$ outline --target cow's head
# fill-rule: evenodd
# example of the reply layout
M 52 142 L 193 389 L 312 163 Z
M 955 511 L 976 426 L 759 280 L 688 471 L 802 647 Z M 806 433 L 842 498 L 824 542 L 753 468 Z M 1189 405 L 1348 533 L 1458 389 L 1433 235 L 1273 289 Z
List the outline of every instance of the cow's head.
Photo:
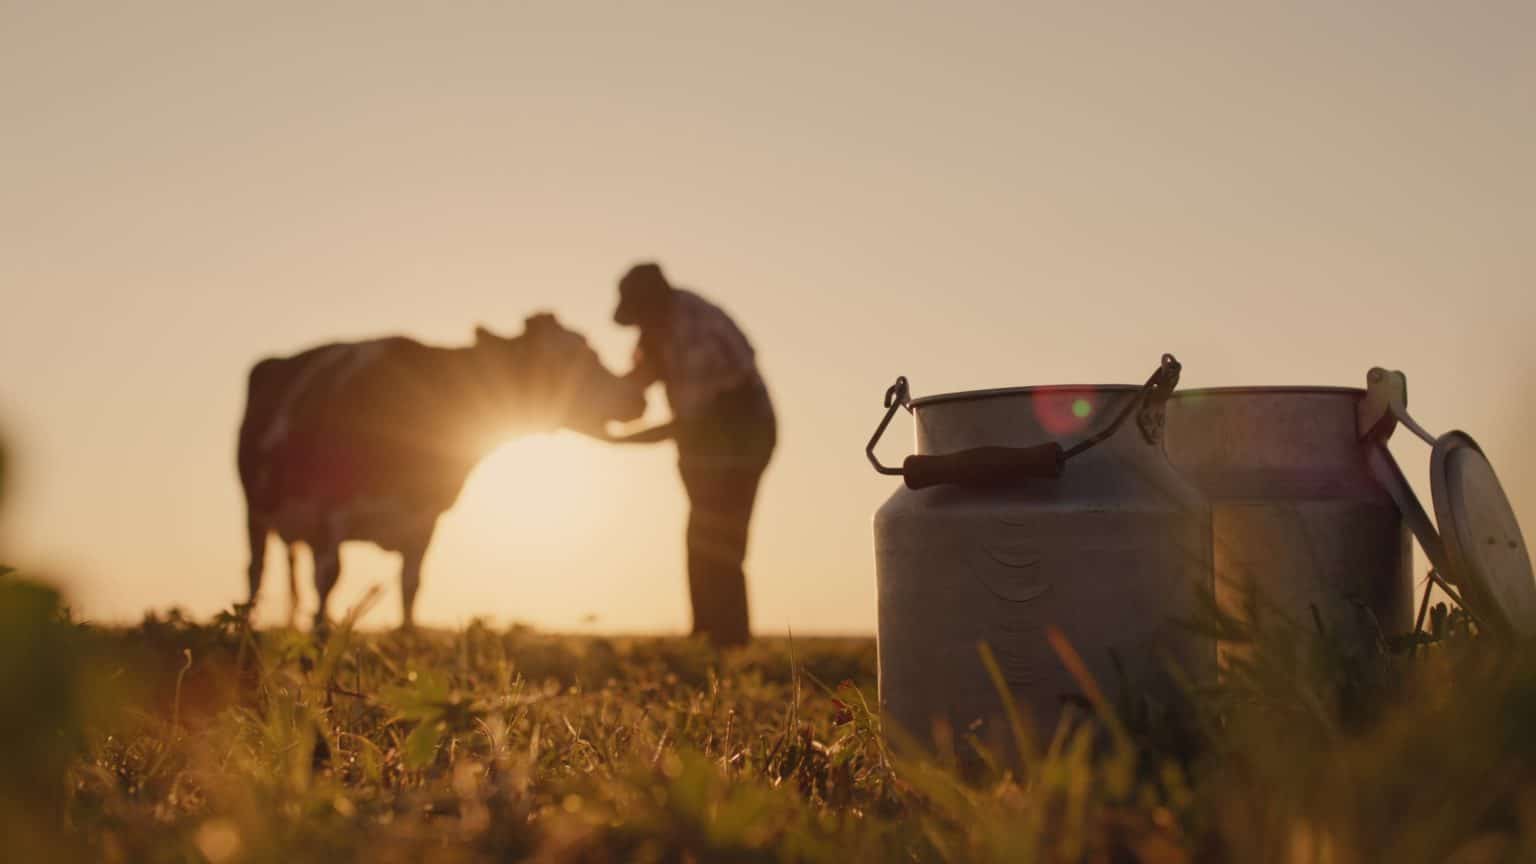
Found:
M 482 359 L 482 368 L 491 370 L 499 392 L 506 397 L 505 409 L 517 425 L 543 429 L 564 427 L 598 436 L 607 422 L 637 420 L 645 410 L 644 391 L 606 369 L 583 336 L 562 326 L 552 313 L 527 317 L 523 334 L 506 339 L 477 326 L 475 350 Z

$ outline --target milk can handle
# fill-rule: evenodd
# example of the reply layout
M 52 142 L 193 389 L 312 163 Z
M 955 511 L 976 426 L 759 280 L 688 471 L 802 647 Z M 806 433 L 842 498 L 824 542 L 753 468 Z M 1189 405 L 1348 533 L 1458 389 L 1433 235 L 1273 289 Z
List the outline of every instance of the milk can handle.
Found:
M 906 377 L 899 377 L 885 393 L 884 404 L 887 410 L 866 447 L 866 456 L 877 472 L 884 475 L 903 476 L 908 489 L 920 489 L 938 485 L 992 486 L 1008 485 L 1029 479 L 1045 479 L 1059 477 L 1067 460 L 1092 448 L 1115 433 L 1132 413 L 1136 413 L 1144 436 L 1150 441 L 1160 441 L 1163 422 L 1163 405 L 1177 384 L 1182 367 L 1173 355 L 1164 353 L 1158 368 L 1147 381 L 1139 394 L 1100 432 L 1066 449 L 1055 441 L 1028 447 L 977 447 L 948 454 L 907 456 L 900 468 L 885 466 L 873 451 L 899 408 L 911 411 L 909 387 Z
M 901 408 L 911 411 L 908 380 L 903 376 L 899 376 L 892 386 L 887 389 L 884 399 L 884 405 L 887 410 L 866 447 L 866 456 L 877 472 L 883 475 L 900 476 L 904 473 L 903 468 L 893 468 L 883 465 L 873 451 L 886 430 L 897 410 Z
M 908 455 L 900 468 L 889 467 L 880 462 L 874 450 L 899 408 L 911 411 L 908 381 L 899 376 L 885 394 L 884 403 L 887 410 L 866 447 L 866 456 L 877 472 L 885 475 L 903 476 L 907 487 L 914 489 L 946 484 L 971 485 L 1001 485 L 1032 478 L 1059 476 L 1065 457 L 1061 446 L 1054 442 L 1026 448 L 998 447 L 982 447 L 941 455 Z
M 902 471 L 906 485 L 912 489 L 921 489 L 939 485 L 984 486 L 1008 486 L 1027 480 L 1060 477 L 1066 458 L 1063 449 L 1056 441 L 1027 447 L 990 446 L 973 448 L 948 454 L 928 455 L 909 455 L 904 461 Z

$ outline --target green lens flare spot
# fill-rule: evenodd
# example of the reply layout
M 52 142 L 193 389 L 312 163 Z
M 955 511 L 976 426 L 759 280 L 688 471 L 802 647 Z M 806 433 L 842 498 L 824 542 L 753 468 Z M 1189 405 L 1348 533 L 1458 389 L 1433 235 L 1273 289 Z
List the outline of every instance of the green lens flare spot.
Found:
M 1087 399 L 1079 398 L 1073 402 L 1071 410 L 1074 416 L 1080 419 L 1088 417 L 1092 412 L 1092 405 Z

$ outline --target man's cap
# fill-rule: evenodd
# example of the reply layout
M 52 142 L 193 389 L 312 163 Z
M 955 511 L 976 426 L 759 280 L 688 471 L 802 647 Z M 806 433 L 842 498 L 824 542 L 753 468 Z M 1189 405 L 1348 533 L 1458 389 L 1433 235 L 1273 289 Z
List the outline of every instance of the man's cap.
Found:
M 640 309 L 654 305 L 669 295 L 672 289 L 658 264 L 651 262 L 642 262 L 631 267 L 619 282 L 620 301 L 615 313 L 616 322 L 627 325 L 637 323 L 640 319 Z
M 644 262 L 633 265 L 620 280 L 619 287 L 621 292 L 626 292 L 645 287 L 668 284 L 666 279 L 659 265 L 654 262 Z

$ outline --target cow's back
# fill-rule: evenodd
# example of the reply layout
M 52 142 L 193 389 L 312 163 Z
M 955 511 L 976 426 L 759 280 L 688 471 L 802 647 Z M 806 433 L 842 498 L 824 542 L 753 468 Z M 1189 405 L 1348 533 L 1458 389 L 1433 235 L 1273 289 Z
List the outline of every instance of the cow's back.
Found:
M 263 360 L 251 369 L 245 418 L 240 433 L 240 469 L 248 500 L 255 510 L 269 511 L 290 500 L 305 500 L 325 509 L 363 498 L 408 498 L 413 506 L 436 510 L 450 506 L 467 469 L 455 451 L 453 426 L 463 412 L 455 407 L 461 352 L 424 346 L 401 336 L 363 342 L 327 344 L 290 357 Z

